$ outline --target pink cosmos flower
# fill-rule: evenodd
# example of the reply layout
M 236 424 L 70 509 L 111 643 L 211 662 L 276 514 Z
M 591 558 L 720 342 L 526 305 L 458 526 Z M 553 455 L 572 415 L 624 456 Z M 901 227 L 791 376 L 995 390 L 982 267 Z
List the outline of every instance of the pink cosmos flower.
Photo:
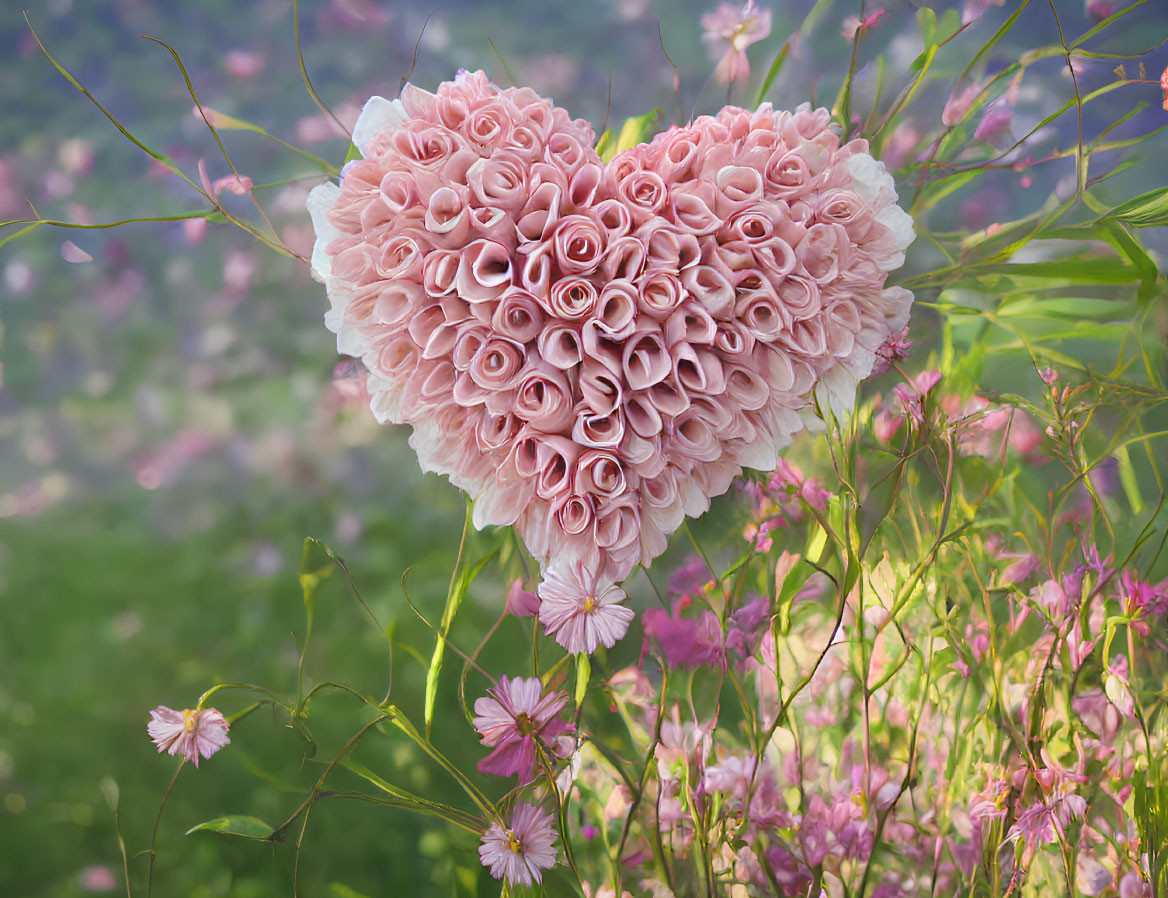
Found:
M 718 59 L 716 77 L 720 83 L 746 82 L 749 78 L 750 72 L 745 50 L 749 46 L 769 36 L 771 28 L 771 14 L 769 10 L 759 10 L 754 0 L 749 0 L 740 10 L 734 3 L 726 2 L 701 17 L 701 24 L 704 31 L 702 38 L 709 46 L 712 58 Z
M 574 732 L 574 725 L 557 717 L 569 698 L 565 692 L 557 691 L 545 695 L 539 678 L 509 678 L 503 675 L 498 685 L 488 690 L 488 695 L 476 700 L 474 726 L 485 745 L 495 748 L 478 766 L 480 771 L 501 776 L 519 775 L 524 783 L 534 778 L 536 766 L 536 739 L 550 744 L 559 735 Z
M 164 706 L 160 706 L 150 712 L 152 718 L 147 727 L 148 733 L 160 752 L 166 751 L 172 756 L 180 754 L 198 768 L 200 756 L 207 759 L 231 741 L 227 735 L 229 724 L 220 711 L 211 708 L 177 711 Z
M 512 582 L 507 595 L 506 604 L 507 611 L 518 617 L 534 617 L 538 615 L 540 601 L 537 595 L 524 588 L 524 583 L 522 579 L 518 579 Z
M 555 836 L 553 832 L 551 813 L 537 806 L 519 803 L 513 812 L 509 827 L 505 828 L 498 822 L 493 822 L 482 837 L 479 853 L 482 863 L 496 879 L 506 879 L 509 883 L 526 885 L 541 884 L 543 871 L 555 865 Z
M 554 635 L 561 646 L 571 653 L 591 653 L 602 643 L 609 648 L 623 636 L 634 616 L 634 612 L 620 603 L 627 597 L 622 589 L 609 581 L 586 572 L 582 564 L 578 562 L 546 571 L 538 590 L 540 600 L 539 619 L 548 635 Z

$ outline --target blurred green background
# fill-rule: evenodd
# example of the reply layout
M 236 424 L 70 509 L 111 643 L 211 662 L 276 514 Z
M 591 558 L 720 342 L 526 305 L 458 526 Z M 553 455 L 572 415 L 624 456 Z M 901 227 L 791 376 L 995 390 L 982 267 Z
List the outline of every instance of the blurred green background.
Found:
M 304 615 L 296 574 L 303 537 L 316 536 L 344 556 L 367 603 L 398 640 L 428 656 L 432 640 L 401 598 L 402 572 L 423 614 L 439 617 L 463 519 L 464 500 L 445 480 L 422 475 L 400 429 L 376 427 L 362 403 L 360 384 L 320 321 L 327 301 L 303 265 L 275 255 L 226 225 L 155 223 L 102 231 L 39 230 L 0 248 L 0 778 L 0 895 L 59 896 L 125 889 L 111 798 L 117 791 L 135 893 L 145 894 L 145 848 L 175 764 L 155 753 L 144 732 L 148 710 L 159 703 L 188 708 L 216 681 L 253 682 L 294 694 Z M 429 89 L 463 67 L 531 86 L 597 126 L 660 106 L 670 122 L 717 109 L 727 98 L 700 37 L 699 17 L 713 2 L 642 0 L 399 3 L 365 0 L 305 0 L 300 6 L 305 63 L 321 96 L 349 125 L 370 93 L 395 94 L 404 76 Z M 166 50 L 139 37 L 148 33 L 178 50 L 205 105 L 250 121 L 339 165 L 348 149 L 304 92 L 294 47 L 291 2 L 45 0 L 27 11 L 47 49 L 140 139 L 170 155 L 192 177 L 203 158 L 213 180 L 229 172 Z M 42 217 L 86 222 L 169 215 L 201 208 L 194 190 L 154 166 L 40 55 L 16 4 L 4 4 L 0 23 L 0 220 L 28 217 L 30 201 Z M 233 728 L 231 748 L 180 777 L 158 832 L 157 895 L 289 895 L 294 851 L 185 830 L 222 813 L 253 814 L 275 824 L 292 812 L 321 769 L 297 735 L 260 711 Z M 300 864 L 305 896 L 495 894 L 499 888 L 477 865 L 475 838 L 437 823 L 372 806 L 320 802 L 313 810 Z M 340 680 L 380 696 L 386 687 L 386 644 L 337 576 L 323 586 L 306 667 L 309 680 Z M 285 242 L 303 253 L 312 246 L 303 196 L 321 178 L 306 161 L 252 133 L 227 132 L 231 158 L 258 185 L 295 179 L 258 192 Z M 850 57 L 839 25 L 860 3 L 829 3 L 769 92 L 778 107 L 833 99 Z M 1031 186 L 1007 168 L 954 195 L 934 229 L 976 228 L 1031 211 L 1073 177 L 1073 159 L 1034 170 Z M 994 6 L 950 47 L 912 108 L 908 127 L 929 133 L 963 65 L 1015 6 Z M 876 54 L 885 54 L 891 96 L 921 45 L 909 3 L 891 3 L 889 17 L 862 47 L 857 94 L 874 91 Z M 407 743 L 383 739 L 361 748 L 357 757 L 403 787 L 464 805 L 457 791 Z M 1054 58 L 1028 75 L 1014 109 L 1017 137 L 1067 98 L 1065 62 Z M 449 662 L 434 739 L 466 771 L 482 756 L 456 704 L 457 663 Z M 475 585 L 455 629 L 455 642 L 469 652 L 501 610 L 506 588 L 494 566 Z M 755 77 L 730 98 L 748 106 L 770 62 L 813 3 L 762 1 L 774 13 L 771 36 L 749 50 Z M 990 59 L 991 70 L 1058 36 L 1048 5 L 1035 3 Z M 333 697 L 316 703 L 309 723 L 326 758 L 356 726 L 353 702 Z M 1136 52 L 1168 29 L 1168 10 L 1154 0 L 1108 38 L 1113 52 Z M 405 650 L 395 656 L 395 699 L 419 718 L 424 667 Z M 508 620 L 483 665 L 502 672 L 515 644 L 527 651 L 530 631 Z M 1119 135 L 1157 127 L 1158 91 L 1152 86 Z M 1079 35 L 1093 22 L 1080 0 L 1057 0 L 1065 29 Z M 1157 184 L 1139 169 L 1115 180 L 1112 197 Z M 1080 72 L 1085 88 L 1109 82 L 1114 61 L 1100 60 Z M 913 320 L 923 355 L 935 338 L 925 312 Z M 62 259 L 66 239 L 94 258 L 78 265 Z M 1042 136 L 1049 146 L 1074 137 L 1057 124 Z M 219 696 L 227 714 L 247 704 L 240 695 Z M 733 494 L 714 511 L 724 521 L 736 514 Z M 923 244 L 909 269 L 936 264 Z M 924 146 L 908 136 L 903 165 Z M 471 544 L 479 554 L 496 538 L 486 534 Z M 653 573 L 664 581 L 668 558 Z

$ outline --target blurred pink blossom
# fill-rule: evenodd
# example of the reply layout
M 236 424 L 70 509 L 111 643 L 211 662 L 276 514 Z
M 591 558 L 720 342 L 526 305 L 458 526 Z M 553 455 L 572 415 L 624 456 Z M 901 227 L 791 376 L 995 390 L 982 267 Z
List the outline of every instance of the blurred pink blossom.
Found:
M 62 258 L 68 262 L 76 264 L 84 263 L 93 261 L 93 256 L 79 247 L 72 240 L 66 240 L 61 245 L 60 250 Z
M 671 613 L 662 608 L 654 607 L 647 609 L 643 614 L 642 619 L 646 643 L 651 639 L 655 639 L 662 649 L 665 663 L 670 668 L 707 666 L 719 666 L 722 662 L 722 639 L 721 626 L 716 613 L 705 608 L 696 619 L 682 617 L 680 612 L 691 603 L 686 597 L 674 600 Z
M 79 877 L 79 885 L 82 891 L 93 892 L 104 892 L 114 890 L 117 886 L 117 881 L 111 869 L 104 865 L 94 865 L 83 868 Z
M 224 68 L 228 74 L 237 79 L 247 79 L 259 74 L 264 70 L 266 63 L 265 56 L 257 51 L 237 49 L 227 53 L 224 59 Z
M 1005 0 L 966 0 L 962 9 L 962 24 L 968 24 L 974 21 L 982 15 L 991 4 L 1001 7 L 1004 5 Z
M 711 57 L 717 60 L 716 79 L 723 84 L 748 81 L 750 74 L 749 64 L 745 51 L 747 47 L 769 36 L 771 29 L 771 14 L 769 10 L 759 10 L 754 0 L 749 0 L 741 9 L 731 2 L 721 3 L 717 8 L 701 17 L 701 25 L 704 31 L 701 39 L 708 44 Z
M 858 32 L 861 37 L 877 26 L 881 20 L 888 17 L 887 9 L 881 8 L 865 16 L 863 20 L 854 15 L 846 17 L 842 22 L 841 34 L 846 41 L 851 44 Z

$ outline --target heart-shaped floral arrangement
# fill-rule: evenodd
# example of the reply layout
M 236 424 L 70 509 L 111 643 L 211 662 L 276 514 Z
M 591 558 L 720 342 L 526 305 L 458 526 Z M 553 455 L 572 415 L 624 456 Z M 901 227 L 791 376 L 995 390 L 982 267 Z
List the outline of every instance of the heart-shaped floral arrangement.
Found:
M 497 89 L 482 72 L 461 74 L 432 94 L 408 85 L 398 100 L 370 99 L 352 137 L 364 158 L 346 165 L 340 184 L 315 187 L 308 202 L 318 236 L 311 264 L 332 302 L 325 324 L 338 335 L 338 351 L 362 358 L 377 420 L 410 424 L 421 467 L 444 475 L 474 498 L 474 525 L 514 525 L 541 564 L 619 580 L 660 554 L 685 516 L 699 516 L 745 466 L 771 470 L 816 398 L 838 410 L 851 406 L 857 382 L 870 374 L 882 348 L 903 335 L 913 295 L 900 288 L 883 288 L 887 272 L 901 265 L 913 234 L 911 219 L 897 205 L 892 179 L 860 139 L 841 146 L 824 109 L 775 113 L 767 103 L 754 112 L 732 107 L 669 130 L 604 162 L 596 155 L 593 130 L 529 89 Z

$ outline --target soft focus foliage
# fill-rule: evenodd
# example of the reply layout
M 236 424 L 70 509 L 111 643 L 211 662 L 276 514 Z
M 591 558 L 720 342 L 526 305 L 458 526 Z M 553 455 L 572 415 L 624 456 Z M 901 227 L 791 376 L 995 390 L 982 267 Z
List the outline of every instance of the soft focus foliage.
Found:
M 12 894 L 61 895 L 119 890 L 198 895 L 499 894 L 498 876 L 545 884 L 548 894 L 1034 895 L 1150 896 L 1168 891 L 1168 765 L 1165 705 L 1168 578 L 1162 461 L 1166 442 L 1164 113 L 1165 13 L 1157 4 L 939 2 L 931 9 L 805 1 L 718 10 L 714 3 L 384 5 L 360 0 L 300 4 L 305 69 L 336 120 L 305 99 L 287 3 L 49 5 L 29 13 L 46 50 L 153 154 L 141 154 L 43 58 L 21 19 L 0 20 L 15 52 L 0 66 L 0 221 L 0 314 L 4 314 L 0 510 L 0 870 Z M 844 142 L 861 138 L 892 173 L 919 236 L 893 283 L 917 295 L 908 335 L 882 349 L 883 374 L 860 390 L 853 416 L 820 405 L 822 433 L 800 436 L 773 472 L 747 476 L 622 585 L 620 634 L 571 642 L 596 654 L 574 657 L 541 631 L 538 565 L 509 528 L 474 531 L 455 489 L 420 473 L 402 432 L 371 420 L 365 382 L 320 329 L 320 289 L 306 279 L 314 234 L 302 210 L 310 186 L 340 173 L 364 98 L 397 93 L 399 76 L 433 87 L 460 69 L 484 68 L 499 85 L 525 85 L 594 124 L 602 160 L 726 103 L 828 106 Z M 148 708 L 223 708 L 232 742 L 196 770 L 157 754 L 144 733 Z M 100 224 L 138 216 L 171 222 L 94 231 L 26 221 Z M 176 47 L 203 111 L 199 113 L 167 49 L 136 38 L 143 32 Z

